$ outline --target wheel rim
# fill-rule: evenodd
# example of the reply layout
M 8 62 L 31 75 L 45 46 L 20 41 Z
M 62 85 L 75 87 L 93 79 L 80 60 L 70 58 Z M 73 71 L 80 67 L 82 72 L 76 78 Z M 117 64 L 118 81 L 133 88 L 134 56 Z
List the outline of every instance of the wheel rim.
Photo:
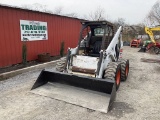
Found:
M 126 77 L 128 76 L 129 68 L 129 64 L 128 66 L 127 64 L 125 73 Z
M 116 84 L 119 85 L 121 77 L 121 74 L 120 69 L 117 73 L 116 80 Z

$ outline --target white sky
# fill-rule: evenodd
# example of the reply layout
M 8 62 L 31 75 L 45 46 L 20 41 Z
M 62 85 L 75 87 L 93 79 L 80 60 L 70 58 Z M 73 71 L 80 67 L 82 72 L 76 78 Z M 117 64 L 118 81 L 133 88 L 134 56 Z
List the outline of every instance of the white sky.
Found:
M 96 10 L 99 6 L 103 8 L 105 10 L 106 16 L 107 17 L 111 20 L 115 20 L 119 18 L 124 18 L 128 24 L 136 24 L 142 22 L 143 22 L 143 20 L 147 14 L 151 9 L 151 8 L 157 0 L 0 0 L 0 4 L 4 4 L 18 6 L 20 7 L 25 4 L 32 4 L 37 3 L 48 6 L 47 7 L 47 9 L 52 10 L 60 6 L 63 7 L 63 13 L 77 13 L 79 17 L 84 17 L 82 16 L 87 15 L 91 12 Z

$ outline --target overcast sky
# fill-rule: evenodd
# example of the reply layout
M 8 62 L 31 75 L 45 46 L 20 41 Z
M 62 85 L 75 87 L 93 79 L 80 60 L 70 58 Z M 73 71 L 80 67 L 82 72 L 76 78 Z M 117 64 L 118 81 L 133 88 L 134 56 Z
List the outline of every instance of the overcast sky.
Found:
M 147 14 L 151 9 L 151 8 L 157 0 L 0 0 L 0 3 L 3 4 L 18 6 L 20 7 L 25 4 L 32 4 L 37 3 L 48 6 L 47 7 L 47 9 L 51 10 L 55 10 L 55 8 L 59 7 L 63 7 L 62 12 L 65 13 L 78 13 L 76 14 L 80 17 L 84 17 L 82 16 L 87 15 L 91 12 L 96 10 L 99 6 L 103 8 L 105 11 L 106 17 L 107 17 L 111 20 L 115 20 L 119 18 L 124 18 L 128 24 L 136 24 L 142 22 L 143 22 L 143 20 Z

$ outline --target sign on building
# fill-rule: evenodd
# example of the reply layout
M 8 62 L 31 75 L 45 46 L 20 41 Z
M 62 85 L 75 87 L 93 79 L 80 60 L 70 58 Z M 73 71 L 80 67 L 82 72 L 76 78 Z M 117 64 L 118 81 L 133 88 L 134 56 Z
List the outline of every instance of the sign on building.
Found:
M 20 20 L 20 24 L 21 36 L 21 41 L 28 41 L 43 40 L 48 40 L 48 35 L 47 26 L 47 22 L 36 21 Z

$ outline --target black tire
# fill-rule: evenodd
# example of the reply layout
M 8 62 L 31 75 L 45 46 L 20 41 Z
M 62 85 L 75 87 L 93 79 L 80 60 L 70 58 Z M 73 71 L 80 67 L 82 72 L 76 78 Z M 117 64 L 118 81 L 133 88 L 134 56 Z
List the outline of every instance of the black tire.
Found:
M 159 54 L 160 50 L 158 47 L 153 46 L 149 48 L 148 51 L 150 54 Z
M 64 70 L 66 59 L 66 57 L 62 57 L 64 58 L 61 58 L 57 61 L 56 66 L 56 71 L 63 72 Z
M 149 47 L 151 48 L 147 49 L 147 53 L 148 52 L 151 54 L 155 53 L 154 52 L 154 47 Z
M 154 47 L 154 50 L 155 54 L 159 54 L 160 53 L 160 49 L 158 47 Z
M 126 81 L 128 76 L 129 70 L 129 60 L 121 59 L 119 61 L 121 65 L 121 81 Z
M 120 85 L 121 79 L 121 65 L 119 63 L 115 62 L 110 62 L 104 72 L 104 79 L 108 79 L 112 80 L 116 82 L 116 89 L 117 91 Z

